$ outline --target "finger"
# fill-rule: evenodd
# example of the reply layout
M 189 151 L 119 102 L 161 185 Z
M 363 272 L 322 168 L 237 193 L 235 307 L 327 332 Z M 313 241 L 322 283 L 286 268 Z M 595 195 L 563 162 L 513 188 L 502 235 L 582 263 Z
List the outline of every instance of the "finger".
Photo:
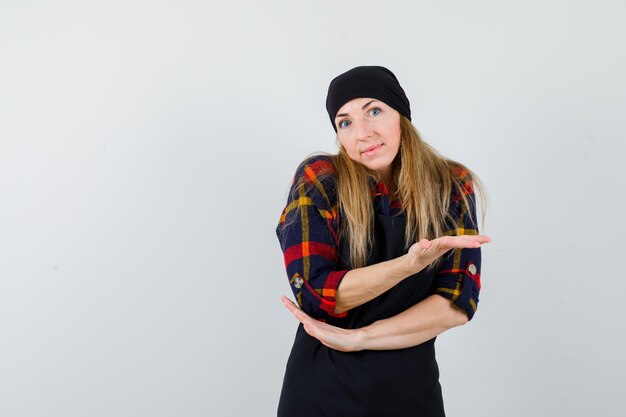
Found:
M 490 242 L 490 238 L 485 236 L 479 235 L 462 235 L 460 236 L 446 236 L 438 238 L 433 241 L 433 247 L 443 250 L 447 250 L 455 248 L 476 248 L 480 247 L 484 243 Z
M 293 303 L 287 296 L 283 295 L 282 294 L 280 298 L 283 303 L 288 302 Z
M 289 299 L 283 296 L 281 298 L 286 308 L 293 314 L 296 319 L 302 323 L 316 323 L 316 320 L 315 320 L 295 305 L 295 303 Z
M 293 305 L 290 309 L 290 310 L 295 317 L 301 322 L 307 321 L 306 320 L 310 317 L 300 309 L 294 306 Z
M 308 317 L 307 315 L 300 310 L 298 309 L 290 309 L 290 311 L 293 315 L 299 322 L 304 323 L 307 321 Z
M 292 301 L 287 298 L 283 296 L 281 299 L 286 308 L 295 316 L 299 319 L 298 316 L 301 312 L 301 311 Z
M 291 311 L 295 308 L 297 308 L 293 302 L 290 299 L 283 295 L 282 297 L 281 295 L 281 300 L 285 306 L 285 307 Z
M 282 300 L 284 305 L 292 312 L 296 313 L 298 312 L 302 312 L 302 311 L 293 301 L 288 298 L 284 296 L 282 296 L 281 299 Z
M 431 240 L 428 247 L 424 248 L 425 245 L 420 240 L 420 245 L 422 248 L 420 255 L 429 258 L 436 259 L 452 249 L 461 248 L 459 249 L 468 248 L 477 248 L 481 245 L 475 235 L 465 235 L 461 236 L 444 236 Z
M 472 235 L 474 236 L 467 235 L 463 235 L 461 236 L 457 236 L 455 237 L 463 240 L 457 240 L 460 242 L 464 242 L 460 244 L 476 245 L 478 246 L 472 246 L 474 247 L 478 247 L 482 245 L 483 244 L 488 243 L 492 240 L 489 236 L 481 235 Z
M 452 236 L 444 242 L 443 242 L 447 248 L 460 248 L 458 249 L 467 248 L 478 248 L 481 244 L 477 236 L 462 235 L 460 236 Z

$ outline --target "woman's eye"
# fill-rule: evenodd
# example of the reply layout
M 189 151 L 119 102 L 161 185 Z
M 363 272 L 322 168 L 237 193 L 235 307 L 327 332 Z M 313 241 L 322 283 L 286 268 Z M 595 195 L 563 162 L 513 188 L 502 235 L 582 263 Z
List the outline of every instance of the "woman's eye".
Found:
M 380 114 L 381 110 L 382 109 L 376 108 L 374 108 L 370 110 L 370 114 L 374 115 L 375 116 L 379 114 Z
M 339 121 L 339 126 L 340 128 L 344 128 L 348 126 L 349 126 L 349 121 L 345 120 L 344 120 L 340 122 Z

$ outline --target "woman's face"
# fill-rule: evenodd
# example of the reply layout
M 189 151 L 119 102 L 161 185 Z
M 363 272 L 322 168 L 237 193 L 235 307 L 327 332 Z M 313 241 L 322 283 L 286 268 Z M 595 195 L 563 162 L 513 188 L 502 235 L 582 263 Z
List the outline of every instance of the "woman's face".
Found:
M 356 98 L 344 104 L 338 111 L 335 117 L 338 139 L 351 159 L 379 172 L 385 181 L 389 181 L 391 176 L 391 165 L 399 150 L 401 133 L 400 124 L 400 114 L 394 109 L 379 100 L 371 98 Z

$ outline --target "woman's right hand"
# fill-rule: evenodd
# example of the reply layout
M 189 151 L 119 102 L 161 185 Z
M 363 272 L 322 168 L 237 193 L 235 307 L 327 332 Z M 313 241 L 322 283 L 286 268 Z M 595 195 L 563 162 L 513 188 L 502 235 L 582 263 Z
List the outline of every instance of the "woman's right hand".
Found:
M 491 238 L 485 235 L 462 235 L 460 236 L 444 236 L 432 240 L 424 239 L 421 240 L 410 247 L 407 254 L 407 260 L 413 273 L 417 273 L 432 263 L 451 249 L 478 248 L 483 244 L 490 242 Z

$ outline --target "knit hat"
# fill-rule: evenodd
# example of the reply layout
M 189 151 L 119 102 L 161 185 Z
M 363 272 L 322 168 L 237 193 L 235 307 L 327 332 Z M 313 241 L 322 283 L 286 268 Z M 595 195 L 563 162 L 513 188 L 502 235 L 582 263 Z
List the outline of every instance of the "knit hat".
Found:
M 341 74 L 333 79 L 329 86 L 326 102 L 326 106 L 333 128 L 337 131 L 334 119 L 339 109 L 346 103 L 354 98 L 369 97 L 381 100 L 386 104 L 393 108 L 406 117 L 411 121 L 410 107 L 410 103 L 398 81 L 394 74 L 387 68 L 380 66 L 358 66 Z

